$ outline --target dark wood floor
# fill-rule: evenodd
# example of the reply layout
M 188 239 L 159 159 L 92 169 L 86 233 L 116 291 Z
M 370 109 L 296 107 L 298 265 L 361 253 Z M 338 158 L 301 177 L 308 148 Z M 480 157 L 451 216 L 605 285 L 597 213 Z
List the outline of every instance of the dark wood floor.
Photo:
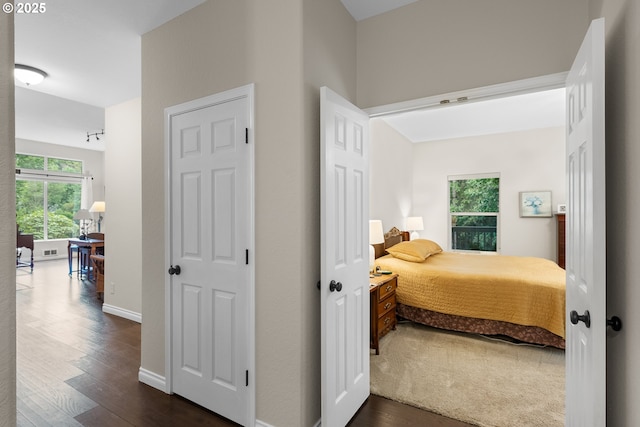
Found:
M 159 426 L 212 426 L 229 427 L 235 424 L 177 396 L 171 396 L 138 382 L 137 377 L 140 364 L 140 327 L 138 323 L 103 313 L 101 309 L 102 302 L 96 297 L 94 283 L 67 276 L 67 266 L 65 260 L 38 262 L 32 274 L 26 269 L 18 269 L 16 273 L 17 291 L 17 390 L 18 426 Z M 387 427 L 410 426 L 465 427 L 469 425 L 379 397 L 371 396 L 349 425 L 353 427 Z

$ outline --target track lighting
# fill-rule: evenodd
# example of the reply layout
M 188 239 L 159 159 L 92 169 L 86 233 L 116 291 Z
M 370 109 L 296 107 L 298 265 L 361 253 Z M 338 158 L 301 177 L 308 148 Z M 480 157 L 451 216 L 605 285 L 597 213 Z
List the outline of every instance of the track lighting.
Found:
M 90 142 L 90 139 L 92 136 L 96 138 L 97 142 L 98 141 L 100 140 L 99 135 L 104 135 L 105 133 L 103 128 L 100 132 L 91 133 L 87 132 L 87 137 L 86 142 Z

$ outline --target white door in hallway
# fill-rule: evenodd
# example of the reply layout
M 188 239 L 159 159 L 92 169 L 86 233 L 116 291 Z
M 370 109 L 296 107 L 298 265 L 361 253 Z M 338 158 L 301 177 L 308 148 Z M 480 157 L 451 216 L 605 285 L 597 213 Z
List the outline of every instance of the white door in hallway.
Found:
M 170 251 L 167 262 L 170 276 L 169 292 L 170 304 L 170 353 L 171 391 L 243 425 L 251 425 L 252 372 L 251 317 L 253 244 L 252 145 L 248 139 L 250 111 L 249 88 L 240 89 L 167 109 L 167 123 L 170 200 L 168 210 L 170 221 Z
M 322 425 L 330 427 L 344 426 L 353 416 L 369 395 L 369 277 L 368 273 L 369 151 L 369 116 L 329 89 L 324 86 L 321 90 L 321 274 L 320 291 L 321 305 Z
M 605 33 L 604 18 L 592 22 L 567 79 L 567 177 L 568 193 L 566 240 L 566 312 L 566 425 L 578 427 L 606 426 L 606 243 L 605 216 L 606 209 L 605 178 L 605 139 L 604 116 Z

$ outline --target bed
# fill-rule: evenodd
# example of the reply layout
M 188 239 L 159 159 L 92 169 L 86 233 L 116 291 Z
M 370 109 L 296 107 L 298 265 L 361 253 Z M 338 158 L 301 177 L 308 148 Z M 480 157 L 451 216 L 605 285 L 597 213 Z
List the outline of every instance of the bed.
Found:
M 443 251 L 438 244 L 429 240 L 402 241 L 391 231 L 387 236 L 384 249 L 376 260 L 376 266 L 383 271 L 390 271 L 398 274 L 397 303 L 397 315 L 406 319 L 438 328 L 489 335 L 503 335 L 523 342 L 565 348 L 565 271 L 552 261 L 541 258 L 472 254 Z

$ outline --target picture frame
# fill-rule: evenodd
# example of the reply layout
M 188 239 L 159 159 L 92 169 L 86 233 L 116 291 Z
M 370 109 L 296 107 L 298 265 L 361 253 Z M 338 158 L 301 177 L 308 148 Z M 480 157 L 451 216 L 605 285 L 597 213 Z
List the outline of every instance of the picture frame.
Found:
M 552 217 L 552 191 L 521 191 L 519 194 L 519 207 L 520 217 L 524 218 L 531 217 Z
M 558 204 L 557 209 L 557 213 L 562 214 L 566 214 L 566 204 Z

